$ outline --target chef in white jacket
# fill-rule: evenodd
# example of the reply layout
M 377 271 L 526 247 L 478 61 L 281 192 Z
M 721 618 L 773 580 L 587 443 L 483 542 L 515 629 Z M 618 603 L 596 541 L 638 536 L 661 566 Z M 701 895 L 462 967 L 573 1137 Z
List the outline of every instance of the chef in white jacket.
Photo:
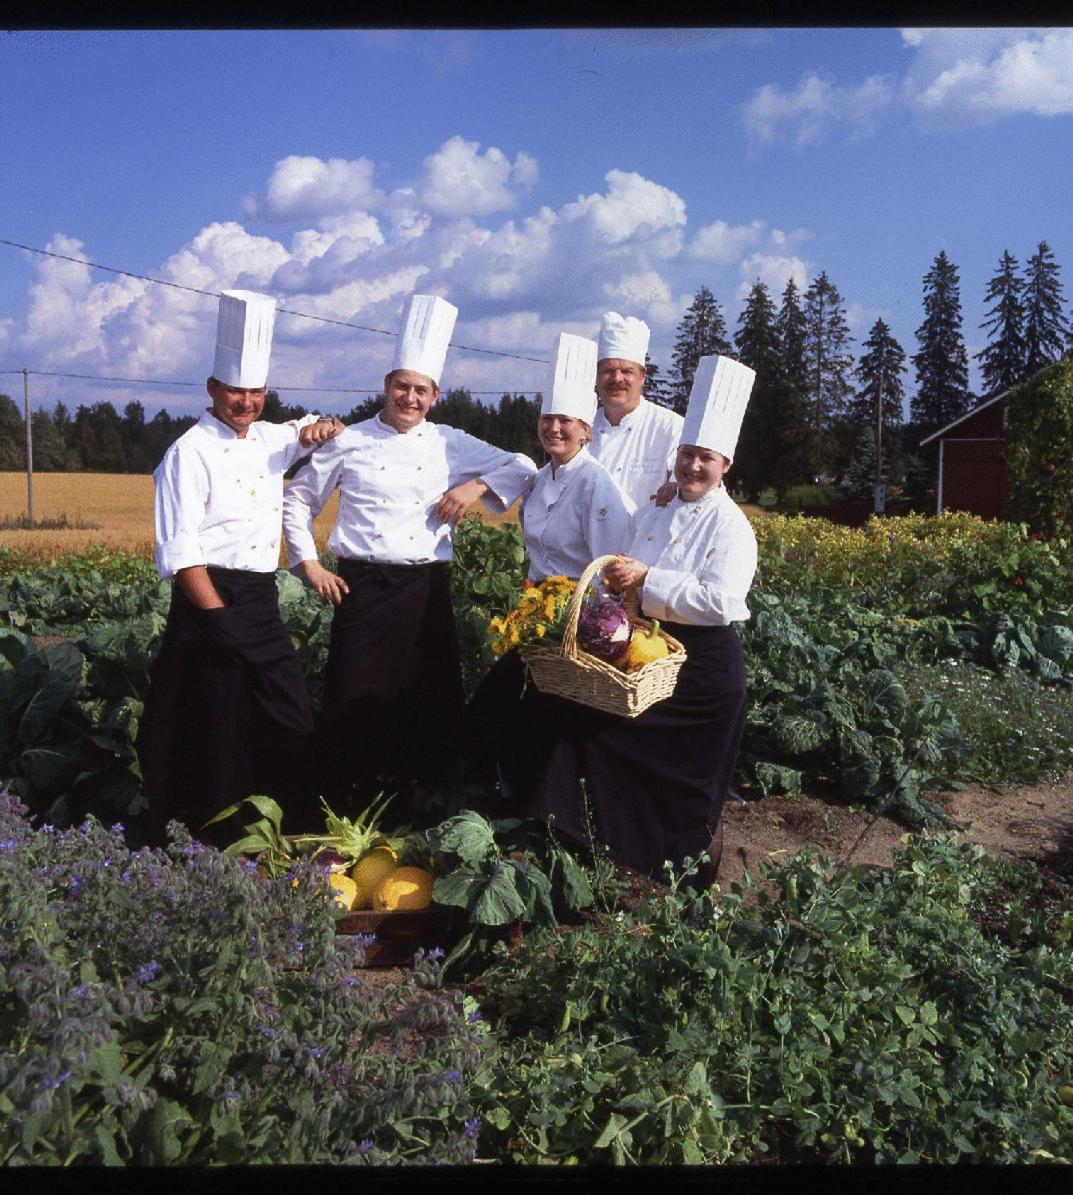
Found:
M 458 309 L 437 296 L 414 295 L 407 303 L 392 369 L 385 377 L 385 405 L 378 414 L 348 428 L 297 474 L 285 493 L 283 521 L 290 565 L 325 600 L 335 603 L 325 689 L 324 725 L 328 735 L 329 773 L 326 788 L 339 799 L 377 789 L 380 780 L 430 780 L 442 774 L 458 748 L 464 700 L 449 582 L 453 523 L 478 499 L 502 512 L 522 493 L 537 469 L 529 457 L 500 450 L 460 430 L 426 420 L 440 394 L 439 382 Z M 339 514 L 327 544 L 339 561 L 337 574 L 319 564 L 312 521 L 336 489 L 340 495 Z
M 671 477 L 683 422 L 681 415 L 642 398 L 650 330 L 642 320 L 612 311 L 603 315 L 599 335 L 596 389 L 601 406 L 594 419 L 591 451 L 641 512 L 648 506 L 661 486 Z
M 150 683 L 136 743 L 149 804 L 147 838 L 162 842 L 165 822 L 176 817 L 195 831 L 218 810 L 254 792 L 276 796 L 283 801 L 289 824 L 316 810 L 317 793 L 310 790 L 307 773 L 314 724 L 300 664 L 279 614 L 275 578 L 279 557 L 284 472 L 315 446 L 342 431 L 342 422 L 313 415 L 279 425 L 262 422 L 276 305 L 271 297 L 247 291 L 226 291 L 220 296 L 215 357 L 207 388 L 213 405 L 168 449 L 154 474 L 156 561 L 161 578 L 173 582 L 168 620 L 161 646 L 150 670 Z
M 596 373 L 597 344 L 592 340 L 561 332 L 556 343 L 548 383 L 543 392 L 538 436 L 550 460 L 537 474 L 522 505 L 521 520 L 529 561 L 528 579 L 539 582 L 554 574 L 575 579 L 595 557 L 621 551 L 630 543 L 633 504 L 587 447 L 597 404 L 593 385 Z
M 723 488 L 755 374 L 729 358 L 705 357 L 697 368 L 675 466 L 678 493 L 664 508 L 652 503 L 637 515 L 630 550 L 604 570 L 612 589 L 636 587 L 643 616 L 657 619 L 687 650 L 673 693 L 630 720 L 570 702 L 544 703 L 546 715 L 539 726 L 540 748 L 519 761 L 501 761 L 506 783 L 528 814 L 551 823 L 565 839 L 583 843 L 587 835 L 586 803 L 598 836 L 618 862 L 658 877 L 666 860 L 680 869 L 685 859 L 710 856 L 691 881 L 697 888 L 714 882 L 722 847 L 721 811 L 736 767 L 746 708 L 746 680 L 742 648 L 732 624 L 749 617 L 746 598 L 756 567 L 756 541 L 750 525 Z

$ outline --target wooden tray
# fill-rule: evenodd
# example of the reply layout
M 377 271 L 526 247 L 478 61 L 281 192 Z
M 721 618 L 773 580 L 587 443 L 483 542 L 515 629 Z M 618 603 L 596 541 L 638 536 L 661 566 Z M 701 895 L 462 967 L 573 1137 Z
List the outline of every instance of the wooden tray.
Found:
M 366 949 L 365 962 L 368 967 L 390 967 L 410 965 L 418 948 L 429 950 L 438 946 L 446 952 L 458 941 L 464 931 L 464 919 L 457 914 L 462 911 L 438 906 L 420 910 L 358 910 L 344 914 L 335 922 L 336 934 L 373 935 L 376 939 Z

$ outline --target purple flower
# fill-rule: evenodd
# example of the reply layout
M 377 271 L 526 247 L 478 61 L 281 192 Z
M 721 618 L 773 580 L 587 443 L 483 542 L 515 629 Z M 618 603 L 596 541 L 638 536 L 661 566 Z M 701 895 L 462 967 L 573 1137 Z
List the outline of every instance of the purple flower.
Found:
M 318 1059 L 322 1057 L 326 1051 L 326 1047 L 315 1047 L 310 1051 L 313 1058 Z
M 436 947 L 429 951 L 427 956 L 429 960 L 434 962 L 438 961 L 444 957 L 445 952 L 442 948 Z
M 151 960 L 147 963 L 142 965 L 139 969 L 137 978 L 139 983 L 143 984 L 150 982 L 159 970 L 159 965 L 155 960 Z
M 447 1072 L 444 1076 L 445 1080 L 450 1083 L 454 1083 L 461 1082 L 462 1078 L 462 1074 L 458 1069 L 454 1069 Z
M 475 1117 L 464 1121 L 464 1132 L 466 1137 L 471 1140 L 475 1140 L 482 1128 L 482 1121 Z
M 1 842 L 0 843 L 0 852 L 6 852 L 15 849 L 18 844 L 16 838 L 12 838 Z
M 483 1019 L 481 1011 L 478 1009 L 470 1012 L 467 1016 L 467 1022 L 473 1024 L 482 1021 Z
M 119 836 L 123 834 L 124 830 L 122 823 L 116 822 L 110 828 L 110 833 L 114 835 Z
M 360 1154 L 367 1155 L 375 1150 L 375 1145 L 372 1139 L 365 1138 L 358 1144 L 358 1151 Z
M 55 1079 L 45 1078 L 42 1082 L 42 1087 L 46 1089 L 52 1089 L 57 1088 L 65 1082 L 70 1076 L 72 1072 L 69 1070 L 64 1072 Z
M 278 1037 L 277 1031 L 271 1027 L 263 1024 L 259 1025 L 259 1031 L 265 1036 L 270 1039 L 274 1039 Z

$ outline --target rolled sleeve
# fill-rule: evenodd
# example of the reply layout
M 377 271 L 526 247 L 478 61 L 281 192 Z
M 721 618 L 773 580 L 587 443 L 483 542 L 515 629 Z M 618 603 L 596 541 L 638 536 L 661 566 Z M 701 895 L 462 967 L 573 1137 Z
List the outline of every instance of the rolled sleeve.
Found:
M 204 513 L 208 489 L 208 477 L 203 465 L 192 453 L 188 453 L 175 446 L 165 456 L 155 475 L 154 515 L 156 544 L 155 559 L 159 574 L 164 579 L 171 579 L 179 569 L 206 564 L 206 556 L 198 531 Z

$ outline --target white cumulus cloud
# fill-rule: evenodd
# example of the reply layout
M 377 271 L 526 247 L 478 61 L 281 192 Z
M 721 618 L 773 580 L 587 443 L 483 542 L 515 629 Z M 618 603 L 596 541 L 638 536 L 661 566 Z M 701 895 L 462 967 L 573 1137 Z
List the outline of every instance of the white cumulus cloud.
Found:
M 880 115 L 891 106 L 895 93 L 891 80 L 885 76 L 873 75 L 856 84 L 841 85 L 814 72 L 804 74 L 795 89 L 783 89 L 774 84 L 766 84 L 758 89 L 744 107 L 744 120 L 747 132 L 755 142 L 766 143 L 789 138 L 799 150 L 820 142 L 837 126 L 846 126 L 854 136 L 864 136 L 873 132 Z
M 741 279 L 735 297 L 738 302 L 744 301 L 755 282 L 759 281 L 765 284 L 777 306 L 788 281 L 792 278 L 802 295 L 808 286 L 808 265 L 800 256 L 758 253 L 749 256 L 740 263 L 739 272 Z
M 1027 114 L 1044 117 L 1073 113 L 1073 28 L 1029 30 L 1019 29 L 977 30 L 948 29 L 902 30 L 903 42 L 916 53 L 904 84 L 905 98 L 927 124 L 981 124 L 1014 114 Z
M 277 162 L 270 178 L 263 199 L 249 198 L 244 203 L 246 216 L 286 221 L 297 220 L 312 220 L 339 215 L 358 209 L 377 208 L 385 197 L 374 185 L 375 166 L 371 160 L 364 157 L 353 160 L 334 158 L 325 161 L 313 156 L 290 155 Z
M 720 263 L 730 263 L 740 259 L 744 253 L 760 244 L 766 231 L 765 223 L 757 219 L 748 224 L 732 226 L 722 219 L 700 228 L 689 246 L 689 255 L 698 260 Z
M 435 214 L 451 216 L 478 216 L 515 208 L 520 198 L 532 188 L 537 176 L 537 162 L 521 150 L 512 163 L 500 149 L 490 146 L 482 155 L 477 141 L 465 141 L 461 136 L 453 136 L 425 160 L 425 171 L 420 193 L 421 205 Z

